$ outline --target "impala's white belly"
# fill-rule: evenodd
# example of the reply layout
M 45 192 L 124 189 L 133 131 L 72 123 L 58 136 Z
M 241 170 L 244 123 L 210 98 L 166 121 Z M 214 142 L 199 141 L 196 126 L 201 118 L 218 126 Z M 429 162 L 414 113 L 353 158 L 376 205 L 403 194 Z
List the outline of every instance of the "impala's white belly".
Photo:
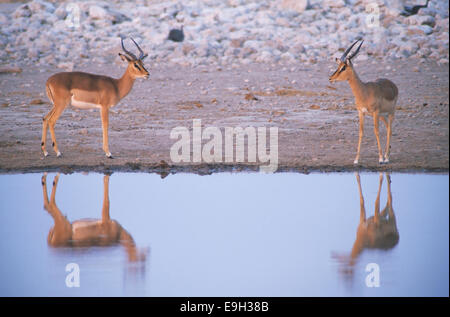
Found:
M 101 105 L 99 104 L 92 103 L 76 100 L 73 95 L 71 99 L 71 105 L 78 108 L 83 109 L 97 109 L 101 108 Z

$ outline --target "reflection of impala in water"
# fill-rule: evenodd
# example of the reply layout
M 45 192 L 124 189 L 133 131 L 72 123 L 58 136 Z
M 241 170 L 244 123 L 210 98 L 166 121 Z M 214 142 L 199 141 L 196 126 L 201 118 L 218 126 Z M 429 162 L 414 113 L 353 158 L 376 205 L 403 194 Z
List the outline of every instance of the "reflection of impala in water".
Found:
M 48 236 L 48 244 L 53 247 L 71 247 L 110 246 L 120 244 L 125 247 L 130 262 L 141 261 L 145 261 L 145 253 L 138 252 L 134 241 L 130 234 L 116 221 L 110 219 L 109 210 L 109 175 L 105 175 L 103 179 L 104 185 L 104 191 L 102 213 L 102 219 L 84 219 L 75 221 L 70 223 L 66 217 L 62 214 L 55 201 L 56 189 L 59 177 L 59 173 L 54 178 L 50 201 L 48 200 L 46 181 L 46 172 L 42 177 L 43 194 L 44 202 L 44 209 L 47 210 L 54 220 L 54 227 L 50 229 Z
M 375 202 L 375 215 L 367 219 L 361 185 L 359 173 L 356 173 L 360 200 L 360 219 L 354 244 L 349 258 L 346 257 L 334 256 L 346 263 L 347 269 L 343 272 L 352 273 L 354 264 L 361 253 L 366 249 L 377 249 L 388 250 L 396 246 L 399 240 L 399 234 L 397 229 L 396 220 L 392 205 L 391 181 L 389 173 L 386 173 L 387 185 L 387 202 L 385 207 L 380 213 L 380 196 L 383 180 L 383 174 L 380 173 L 378 190 Z

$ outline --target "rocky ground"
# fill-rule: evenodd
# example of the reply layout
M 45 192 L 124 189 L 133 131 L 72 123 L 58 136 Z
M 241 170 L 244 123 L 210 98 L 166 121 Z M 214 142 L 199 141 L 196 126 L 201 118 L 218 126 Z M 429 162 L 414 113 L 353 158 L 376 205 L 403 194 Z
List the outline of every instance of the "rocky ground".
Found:
M 175 141 L 170 138 L 170 131 L 177 126 L 192 128 L 192 119 L 201 119 L 203 127 L 270 126 L 279 128 L 279 171 L 336 171 L 362 169 L 408 171 L 448 171 L 448 110 L 449 106 L 448 33 L 448 1 L 433 1 L 417 15 L 406 17 L 402 15 L 403 1 L 288 1 L 247 1 L 243 0 L 175 1 L 100 2 L 96 1 L 47 2 L 35 0 L 29 3 L 0 3 L 0 172 L 55 170 L 70 171 L 88 170 L 105 171 L 155 171 L 163 173 L 185 171 L 207 173 L 219 170 L 257 169 L 255 164 L 172 164 L 168 151 Z M 98 111 L 67 108 L 56 125 L 56 134 L 63 157 L 57 159 L 49 146 L 50 156 L 44 159 L 40 151 L 41 123 L 50 106 L 44 92 L 45 81 L 51 74 L 64 70 L 79 70 L 119 77 L 125 68 L 118 56 L 121 36 L 133 36 L 150 55 L 145 61 L 151 75 L 149 80 L 138 80 L 130 94 L 112 110 L 110 122 L 110 147 L 115 159 L 106 159 L 101 149 L 101 126 Z M 393 132 L 391 164 L 379 166 L 372 121 L 367 119 L 360 166 L 353 166 L 358 134 L 358 120 L 350 89 L 346 83 L 329 84 L 328 77 L 335 66 L 333 58 L 341 55 L 346 46 L 357 37 L 365 37 L 364 46 L 354 65 L 363 81 L 386 76 L 398 85 L 400 92 Z M 184 26 L 185 40 L 179 44 L 166 39 L 170 28 Z M 369 15 L 378 13 L 379 28 Z M 385 130 L 380 133 L 385 144 Z

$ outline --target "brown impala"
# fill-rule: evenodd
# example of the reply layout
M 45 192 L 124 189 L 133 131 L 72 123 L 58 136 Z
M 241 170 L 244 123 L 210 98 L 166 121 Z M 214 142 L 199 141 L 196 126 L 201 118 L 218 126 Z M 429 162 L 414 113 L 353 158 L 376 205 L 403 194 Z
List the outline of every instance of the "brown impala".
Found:
M 50 229 L 48 236 L 48 244 L 53 247 L 71 247 L 108 246 L 120 244 L 125 247 L 130 262 L 140 261 L 144 261 L 146 256 L 146 252 L 138 252 L 134 241 L 132 237 L 117 221 L 110 219 L 109 210 L 109 175 L 104 175 L 104 190 L 102 214 L 102 219 L 84 219 L 75 221 L 71 223 L 62 213 L 56 204 L 55 200 L 56 190 L 59 178 L 59 173 L 54 178 L 50 201 L 48 198 L 46 182 L 46 172 L 42 177 L 44 208 L 52 217 L 54 221 L 54 227 Z
M 390 141 L 392 133 L 392 125 L 394 118 L 396 104 L 398 97 L 398 88 L 393 82 L 387 79 L 378 79 L 373 82 L 362 82 L 358 76 L 352 64 L 352 60 L 358 53 L 363 43 L 362 40 L 356 51 L 352 55 L 347 56 L 352 48 L 360 40 L 357 40 L 346 50 L 340 59 L 336 59 L 338 63 L 338 68 L 329 78 L 330 82 L 339 81 L 348 81 L 355 98 L 356 107 L 358 111 L 359 119 L 359 137 L 356 157 L 353 164 L 359 164 L 361 143 L 363 135 L 364 125 L 364 119 L 366 114 L 373 117 L 374 125 L 374 132 L 376 137 L 379 155 L 379 163 L 389 163 Z M 379 136 L 379 118 L 383 121 L 387 129 L 387 135 L 386 148 L 384 158 L 383 157 Z
M 108 144 L 109 108 L 113 107 L 131 91 L 136 78 L 149 78 L 149 72 L 144 68 L 143 60 L 147 56 L 133 39 L 131 39 L 137 47 L 140 53 L 139 58 L 125 49 L 122 38 L 121 42 L 122 48 L 125 54 L 119 53 L 122 60 L 128 63 L 128 67 L 123 75 L 120 79 L 115 79 L 110 77 L 81 72 L 63 72 L 55 74 L 48 79 L 46 83 L 46 92 L 49 99 L 52 103 L 53 107 L 43 120 L 42 139 L 41 146 L 44 156 L 47 156 L 46 145 L 47 129 L 49 126 L 52 139 L 52 145 L 57 156 L 62 156 L 57 146 L 54 128 L 56 122 L 66 107 L 70 104 L 75 107 L 85 109 L 96 108 L 100 110 L 103 134 L 103 150 L 108 158 L 112 158 Z

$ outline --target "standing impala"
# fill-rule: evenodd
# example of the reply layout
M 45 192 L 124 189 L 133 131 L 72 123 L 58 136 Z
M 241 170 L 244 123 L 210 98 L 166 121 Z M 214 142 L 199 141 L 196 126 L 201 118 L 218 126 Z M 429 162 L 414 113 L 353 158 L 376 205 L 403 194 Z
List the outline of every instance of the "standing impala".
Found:
M 364 119 L 366 114 L 373 117 L 374 123 L 374 132 L 376 137 L 379 155 L 379 163 L 389 163 L 390 141 L 392 133 L 392 124 L 394 119 L 395 107 L 398 97 L 398 88 L 393 82 L 387 79 L 378 79 L 373 82 L 362 82 L 359 78 L 354 68 L 351 60 L 357 55 L 363 42 L 362 40 L 356 51 L 348 57 L 348 53 L 359 40 L 357 40 L 346 50 L 340 59 L 336 59 L 338 63 L 338 68 L 329 78 L 330 82 L 339 81 L 348 81 L 354 95 L 359 117 L 359 137 L 356 157 L 353 164 L 359 164 L 360 151 L 364 127 Z M 379 135 L 379 118 L 383 121 L 387 129 L 387 137 L 385 154 L 383 158 Z
M 58 73 L 50 77 L 46 83 L 46 92 L 48 97 L 54 106 L 50 111 L 43 119 L 42 141 L 41 146 L 44 156 L 47 156 L 46 145 L 47 129 L 49 126 L 52 139 L 52 145 L 57 156 L 61 156 L 56 141 L 54 129 L 56 122 L 66 107 L 70 104 L 75 107 L 85 109 L 96 108 L 100 109 L 103 134 L 103 150 L 108 158 L 112 158 L 108 144 L 109 108 L 113 107 L 131 91 L 136 78 L 149 78 L 149 72 L 144 68 L 143 61 L 147 56 L 133 39 L 131 39 L 137 47 L 140 53 L 139 57 L 126 50 L 123 43 L 123 39 L 121 39 L 122 48 L 125 54 L 118 53 L 122 60 L 127 62 L 128 66 L 123 76 L 119 79 L 115 79 L 110 77 L 81 72 L 64 72 Z

